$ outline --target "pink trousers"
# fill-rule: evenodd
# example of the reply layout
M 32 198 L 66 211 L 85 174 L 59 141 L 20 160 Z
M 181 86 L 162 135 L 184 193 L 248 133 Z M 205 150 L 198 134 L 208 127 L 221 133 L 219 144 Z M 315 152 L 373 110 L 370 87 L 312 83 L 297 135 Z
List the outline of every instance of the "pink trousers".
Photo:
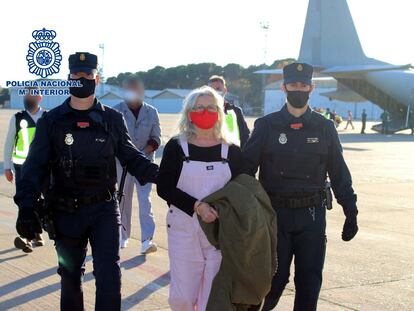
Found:
M 191 217 L 175 207 L 171 205 L 167 217 L 167 224 L 169 252 L 171 280 L 169 298 L 169 304 L 172 311 L 204 311 L 206 308 L 211 288 L 212 282 L 219 269 L 221 262 L 221 252 L 209 243 L 205 235 L 200 226 L 196 215 Z

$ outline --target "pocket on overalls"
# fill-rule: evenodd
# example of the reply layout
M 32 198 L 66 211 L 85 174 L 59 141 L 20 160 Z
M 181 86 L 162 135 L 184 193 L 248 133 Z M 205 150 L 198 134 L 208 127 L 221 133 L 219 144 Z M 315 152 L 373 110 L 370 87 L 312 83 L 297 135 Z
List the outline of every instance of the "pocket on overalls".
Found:
M 179 232 L 184 232 L 188 231 L 188 223 L 190 223 L 192 219 L 191 217 L 174 206 L 170 206 L 167 214 L 166 219 L 167 232 L 170 234 L 170 233 Z

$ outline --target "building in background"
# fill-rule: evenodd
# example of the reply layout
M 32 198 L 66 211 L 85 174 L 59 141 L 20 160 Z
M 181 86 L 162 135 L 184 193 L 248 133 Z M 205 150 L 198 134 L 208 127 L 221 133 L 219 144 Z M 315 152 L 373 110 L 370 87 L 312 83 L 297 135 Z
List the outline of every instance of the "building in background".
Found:
M 181 112 L 184 98 L 193 90 L 189 89 L 178 89 L 169 88 L 162 90 L 145 90 L 145 102 L 155 107 L 159 113 L 164 113 L 173 114 Z M 102 83 L 96 87 L 96 96 L 105 105 L 112 107 L 121 102 L 126 98 L 124 89 L 118 86 Z M 10 96 L 10 102 L 7 108 L 16 109 L 23 109 L 23 96 L 19 94 L 19 90 L 24 88 L 12 87 L 9 88 Z M 46 110 L 50 110 L 63 102 L 68 97 L 65 95 L 56 95 L 52 96 L 44 96 L 41 104 Z M 235 104 L 238 105 L 239 101 L 238 96 L 227 92 L 226 99 Z M 61 88 L 59 90 L 69 90 L 66 88 Z M 59 88 L 54 88 L 54 90 Z
M 22 90 L 24 88 L 16 87 L 9 88 L 10 98 L 10 103 L 9 108 L 14 109 L 23 109 L 24 105 L 23 104 L 23 96 L 19 94 L 19 90 Z M 42 100 L 41 105 L 44 109 L 49 110 L 57 106 L 63 102 L 68 96 L 64 95 L 55 95 L 51 96 L 43 96 Z M 99 99 L 108 93 L 120 93 L 121 89 L 119 87 L 102 83 L 97 86 L 96 91 L 96 95 Z M 68 88 L 52 88 L 55 90 L 68 90 Z M 113 106 L 110 103 L 109 106 Z M 114 100 L 118 103 L 119 101 Z
M 184 98 L 191 90 L 185 89 L 167 89 L 163 90 L 145 90 L 145 100 L 148 104 L 152 105 L 161 113 L 178 113 L 181 111 Z M 98 85 L 96 92 L 97 98 L 105 105 L 112 107 L 124 100 L 125 96 L 124 90 L 120 87 L 103 83 Z M 11 87 L 13 88 L 9 88 L 10 96 L 10 103 L 7 107 L 14 109 L 23 109 L 23 96 L 19 95 L 19 90 L 23 88 Z M 65 95 L 56 95 L 52 96 L 44 96 L 41 104 L 43 108 L 50 110 L 63 102 L 68 97 Z M 66 88 L 61 88 L 59 89 L 63 90 Z
M 152 98 L 152 102 L 148 102 L 157 109 L 159 113 L 177 113 L 181 112 L 184 98 L 192 91 L 189 89 L 172 89 L 168 88 L 159 92 L 158 94 L 154 94 Z

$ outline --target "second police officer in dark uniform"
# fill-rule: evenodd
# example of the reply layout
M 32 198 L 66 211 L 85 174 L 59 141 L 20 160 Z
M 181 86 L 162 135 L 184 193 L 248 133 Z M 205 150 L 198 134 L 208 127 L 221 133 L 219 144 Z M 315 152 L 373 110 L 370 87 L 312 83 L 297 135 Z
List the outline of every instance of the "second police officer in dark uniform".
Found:
M 95 87 L 99 80 L 97 73 L 97 56 L 86 52 L 73 54 L 69 58 L 70 80 L 78 80 L 83 87 L 70 87 L 71 96 L 62 104 L 49 112 L 38 121 L 37 130 L 28 156 L 22 170 L 22 174 L 15 200 L 19 207 L 19 213 L 16 227 L 19 234 L 31 240 L 40 230 L 34 208 L 39 193 L 43 192 L 51 210 L 56 232 L 55 244 L 59 263 L 58 272 L 61 277 L 61 310 L 84 310 L 82 287 L 82 280 L 88 240 L 92 249 L 94 274 L 96 279 L 96 310 L 121 310 L 121 273 L 119 264 L 120 214 L 115 194 L 117 178 L 116 174 L 115 157 L 142 183 L 155 181 L 158 167 L 150 162 L 131 142 L 122 115 L 114 110 L 101 104 L 95 97 Z M 45 191 L 42 187 L 50 175 L 49 191 Z
M 328 197 L 325 190 L 327 175 L 329 176 L 336 199 L 343 208 L 346 218 L 342 234 L 342 239 L 349 242 L 358 231 L 356 197 L 352 185 L 351 176 L 342 154 L 342 149 L 334 123 L 309 108 L 308 103 L 309 96 L 313 89 L 312 81 L 313 67 L 307 64 L 294 63 L 284 67 L 284 83 L 281 87 L 287 96 L 287 103 L 282 109 L 257 120 L 252 135 L 243 150 L 248 171 L 253 176 L 260 166 L 259 179 L 270 197 L 278 217 L 278 270 L 272 282 L 271 290 L 265 300 L 263 310 L 271 310 L 276 306 L 289 279 L 290 268 L 293 256 L 295 256 L 295 283 L 296 293 L 294 310 L 301 311 L 316 310 L 318 298 L 322 282 L 322 273 L 325 255 L 326 241 L 325 231 L 326 227 L 326 208 Z

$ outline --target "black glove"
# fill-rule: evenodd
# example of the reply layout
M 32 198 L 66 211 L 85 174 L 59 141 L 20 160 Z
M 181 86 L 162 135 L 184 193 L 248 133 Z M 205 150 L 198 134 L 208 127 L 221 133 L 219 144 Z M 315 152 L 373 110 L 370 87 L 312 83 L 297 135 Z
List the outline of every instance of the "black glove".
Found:
M 351 215 L 347 216 L 343 227 L 342 236 L 342 240 L 345 241 L 349 241 L 353 239 L 357 233 L 359 228 L 358 229 L 357 220 L 357 215 L 355 214 L 353 215 Z
M 34 239 L 36 237 L 36 233 L 42 233 L 41 225 L 39 220 L 37 216 L 33 210 L 31 209 L 27 209 L 19 208 L 19 211 L 17 220 L 16 225 L 16 229 L 19 235 L 29 240 L 29 241 Z

